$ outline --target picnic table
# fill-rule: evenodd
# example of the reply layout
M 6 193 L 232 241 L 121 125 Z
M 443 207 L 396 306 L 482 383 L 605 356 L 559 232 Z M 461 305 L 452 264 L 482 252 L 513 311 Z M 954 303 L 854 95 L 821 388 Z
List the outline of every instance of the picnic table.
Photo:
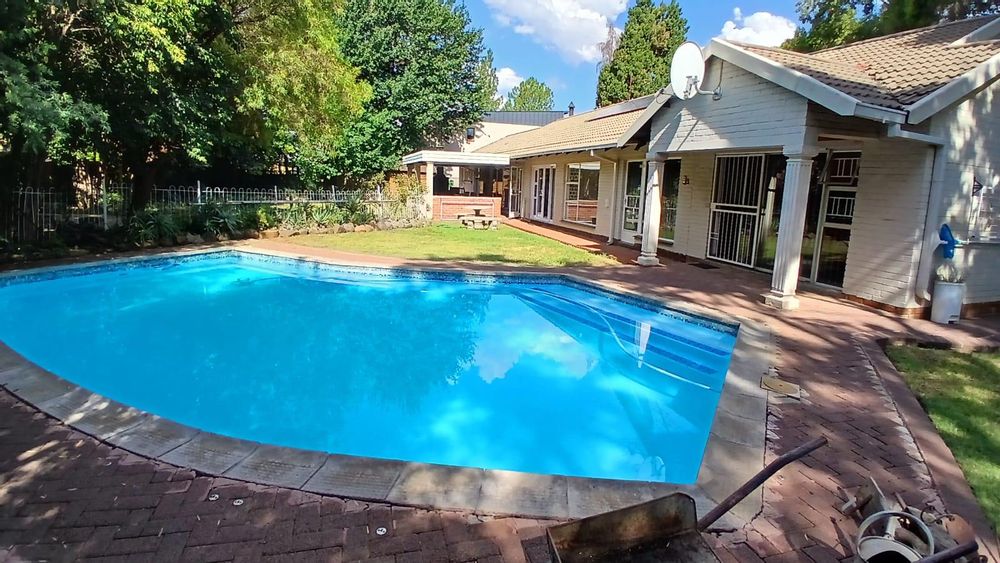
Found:
M 498 228 L 499 220 L 492 214 L 493 204 L 475 204 L 466 206 L 473 214 L 467 214 L 459 215 L 458 218 L 464 226 L 474 229 L 479 228 L 485 229 L 487 228 L 494 229 Z M 488 215 L 483 213 L 487 211 L 491 212 Z

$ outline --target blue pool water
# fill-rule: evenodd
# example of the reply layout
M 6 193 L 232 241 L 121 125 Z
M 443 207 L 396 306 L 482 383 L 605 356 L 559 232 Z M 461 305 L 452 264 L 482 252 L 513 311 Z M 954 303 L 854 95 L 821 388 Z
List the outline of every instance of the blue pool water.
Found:
M 561 475 L 684 483 L 695 482 L 735 340 L 735 329 L 675 313 L 644 308 L 579 285 L 532 278 L 456 280 L 342 269 L 292 260 L 228 252 L 214 255 L 89 268 L 79 271 L 0 279 L 0 339 L 35 363 L 88 389 L 127 404 L 200 429 L 249 440 L 341 454 Z

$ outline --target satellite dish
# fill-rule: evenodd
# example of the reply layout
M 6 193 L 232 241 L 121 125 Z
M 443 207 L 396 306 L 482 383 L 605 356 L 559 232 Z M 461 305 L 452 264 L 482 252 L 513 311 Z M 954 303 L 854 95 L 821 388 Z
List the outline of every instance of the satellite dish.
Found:
M 691 99 L 700 92 L 705 73 L 705 66 L 703 54 L 700 47 L 696 43 L 688 41 L 681 44 L 675 52 L 672 58 L 670 73 L 670 85 L 675 95 L 684 100 Z

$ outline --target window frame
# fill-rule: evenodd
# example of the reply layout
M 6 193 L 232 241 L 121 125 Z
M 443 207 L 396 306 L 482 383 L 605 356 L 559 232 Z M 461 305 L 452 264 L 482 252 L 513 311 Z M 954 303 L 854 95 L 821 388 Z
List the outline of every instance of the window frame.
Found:
M 567 163 L 564 168 L 563 197 L 562 221 L 578 225 L 586 226 L 592 228 L 596 228 L 599 210 L 601 161 L 584 161 Z M 576 203 L 578 207 L 580 201 L 595 201 L 595 214 L 592 222 L 569 218 L 568 210 L 571 203 Z M 580 199 L 580 188 L 583 170 L 596 170 L 597 174 L 595 199 L 591 200 L 587 199 L 583 200 Z M 571 176 L 570 171 L 575 165 L 581 173 L 576 181 L 569 180 Z M 569 198 L 571 184 L 576 186 L 576 198 L 573 199 Z

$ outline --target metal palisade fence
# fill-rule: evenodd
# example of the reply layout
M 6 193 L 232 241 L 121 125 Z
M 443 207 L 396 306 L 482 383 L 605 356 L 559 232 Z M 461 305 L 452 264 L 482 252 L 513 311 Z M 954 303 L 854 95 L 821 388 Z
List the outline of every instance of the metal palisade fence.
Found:
M 66 189 L 23 187 L 11 190 L 4 215 L 0 219 L 4 237 L 13 242 L 45 241 L 56 237 L 60 226 L 66 224 L 87 224 L 104 230 L 125 224 L 131 206 L 133 191 L 132 185 L 110 184 L 82 189 Z M 319 204 L 343 204 L 358 199 L 377 220 L 388 219 L 416 218 L 419 213 L 414 207 L 386 196 L 381 187 L 368 191 L 328 187 L 312 189 L 294 189 L 275 186 L 265 187 L 213 186 L 203 184 L 199 181 L 192 185 L 175 185 L 153 187 L 148 205 L 192 210 L 205 204 L 224 205 L 286 205 L 292 203 Z

